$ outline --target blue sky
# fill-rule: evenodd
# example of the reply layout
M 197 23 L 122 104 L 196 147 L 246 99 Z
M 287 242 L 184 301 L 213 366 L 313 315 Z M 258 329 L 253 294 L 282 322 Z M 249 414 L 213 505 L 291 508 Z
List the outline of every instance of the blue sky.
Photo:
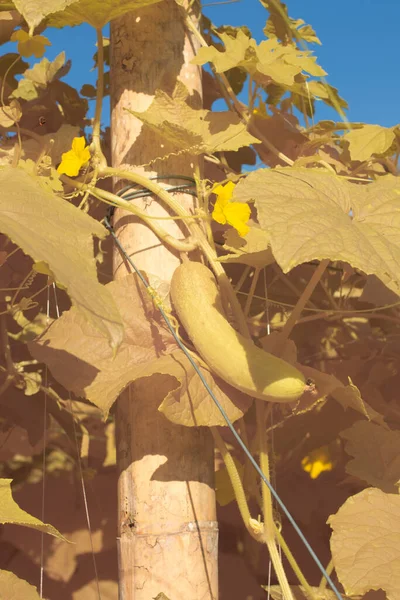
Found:
M 339 93 L 349 104 L 348 120 L 392 126 L 400 122 L 400 72 L 398 54 L 398 47 L 400 15 L 400 0 L 302 0 L 285 0 L 291 18 L 300 18 L 313 26 L 323 46 L 312 45 L 319 63 L 328 72 L 327 81 L 339 89 Z M 45 32 L 52 44 L 45 54 L 51 60 L 64 49 L 72 62 L 72 68 L 65 80 L 79 89 L 82 84 L 96 82 L 92 57 L 95 51 L 95 32 L 89 26 L 84 25 L 75 28 L 49 29 Z M 268 14 L 258 0 L 242 0 L 233 3 L 216 5 L 211 3 L 219 0 L 204 0 L 204 13 L 217 24 L 248 25 L 257 41 L 264 39 L 262 31 Z M 335 112 L 319 102 L 315 120 L 336 118 Z M 15 49 L 15 44 L 8 44 L 0 49 L 4 52 Z M 104 122 L 108 121 L 109 102 L 105 102 Z

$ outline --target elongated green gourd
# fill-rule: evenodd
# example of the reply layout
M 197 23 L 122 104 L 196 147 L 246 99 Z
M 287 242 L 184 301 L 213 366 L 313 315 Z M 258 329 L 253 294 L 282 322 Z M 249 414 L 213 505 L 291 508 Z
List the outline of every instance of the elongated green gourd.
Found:
M 305 388 L 305 380 L 302 374 L 293 366 L 281 359 L 257 347 L 254 343 L 237 332 L 229 323 L 225 315 L 216 281 L 211 271 L 200 263 L 186 261 L 177 268 L 172 278 L 170 291 L 173 304 L 180 321 L 187 332 L 196 349 L 212 371 L 234 387 L 256 398 L 277 402 L 290 402 L 300 398 Z

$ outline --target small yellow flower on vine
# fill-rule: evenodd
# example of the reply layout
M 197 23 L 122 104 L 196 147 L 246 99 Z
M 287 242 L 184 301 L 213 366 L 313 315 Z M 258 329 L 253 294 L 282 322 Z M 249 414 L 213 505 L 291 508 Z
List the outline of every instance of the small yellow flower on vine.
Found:
M 314 450 L 307 456 L 302 459 L 301 464 L 304 471 L 308 472 L 312 479 L 316 479 L 322 472 L 326 471 L 330 471 L 333 469 L 334 465 L 331 458 L 328 446 L 324 446 Z
M 264 119 L 268 118 L 268 115 L 266 111 L 266 106 L 264 103 L 260 102 L 259 106 L 254 108 L 253 108 L 252 112 L 254 116 L 259 117 Z
M 62 174 L 64 173 L 69 176 L 77 176 L 82 166 L 90 160 L 90 152 L 86 144 L 84 136 L 79 138 L 74 138 L 72 142 L 72 150 L 62 154 L 62 159 L 60 164 L 57 169 L 58 173 Z
M 231 201 L 235 185 L 233 182 L 229 182 L 223 186 L 224 185 L 219 185 L 213 190 L 217 197 L 212 216 L 215 221 L 221 224 L 228 224 L 235 228 L 242 237 L 248 233 L 250 228 L 246 224 L 250 217 L 251 211 L 249 206 L 245 203 Z
M 20 29 L 12 33 L 10 40 L 18 42 L 18 52 L 21 56 L 25 57 L 29 57 L 33 55 L 37 58 L 40 58 L 44 55 L 46 46 L 50 46 L 51 44 L 47 37 L 40 35 L 35 35 L 31 36 L 25 30 Z

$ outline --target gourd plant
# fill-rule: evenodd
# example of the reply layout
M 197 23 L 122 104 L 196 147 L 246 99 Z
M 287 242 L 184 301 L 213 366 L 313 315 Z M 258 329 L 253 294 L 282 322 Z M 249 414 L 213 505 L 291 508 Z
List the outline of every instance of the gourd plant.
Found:
M 347 122 L 343 112 L 347 104 L 324 78 L 326 74 L 305 43 L 320 43 L 312 27 L 288 17 L 285 5 L 276 0 L 260 0 L 268 11 L 264 41 L 257 43 L 246 28 L 218 27 L 203 17 L 201 33 L 192 20 L 195 7 L 178 1 L 185 25 L 201 45 L 193 64 L 209 66 L 203 77 L 212 100 L 222 96 L 228 107 L 223 113 L 192 106 L 184 83 L 178 82 L 172 96 L 160 89 L 148 110 L 131 114 L 159 137 L 158 155 L 148 163 L 185 153 L 205 158 L 205 171 L 193 170 L 197 209 L 190 213 L 179 201 L 176 190 L 132 170 L 109 167 L 107 131 L 101 131 L 102 100 L 106 90 L 104 68 L 107 46 L 101 31 L 109 21 L 153 2 L 104 2 L 101 8 L 89 0 L 68 3 L 0 2 L 1 15 L 11 21 L 7 38 L 18 43 L 18 54 L 6 55 L 1 94 L 2 162 L 0 181 L 2 188 L 0 229 L 3 235 L 2 269 L 21 252 L 33 259 L 20 266 L 20 278 L 4 272 L 2 322 L 4 356 L 2 394 L 15 387 L 28 396 L 45 391 L 53 417 L 65 428 L 64 389 L 100 409 L 104 421 L 121 391 L 137 379 L 167 373 L 172 383 L 158 410 L 179 426 L 210 428 L 231 487 L 217 476 L 218 493 L 236 500 L 244 526 L 253 539 L 266 545 L 280 586 L 268 588 L 275 598 L 291 599 L 295 593 L 314 599 L 326 594 L 324 580 L 318 589 L 309 583 L 301 560 L 291 553 L 267 484 L 258 485 L 248 458 L 238 460 L 236 447 L 230 448 L 221 427 L 226 422 L 198 376 L 199 372 L 258 461 L 265 478 L 271 479 L 272 442 L 280 432 L 290 432 L 291 441 L 307 448 L 300 464 L 313 478 L 345 461 L 343 447 L 355 458 L 346 464 L 347 472 L 359 480 L 357 491 L 330 518 L 332 559 L 326 571 L 333 572 L 349 597 L 380 588 L 395 599 L 397 576 L 377 567 L 383 561 L 390 565 L 383 538 L 389 530 L 398 557 L 400 542 L 392 531 L 391 516 L 400 510 L 394 486 L 399 477 L 398 468 L 388 473 L 365 467 L 365 439 L 372 435 L 385 462 L 398 444 L 398 412 L 381 396 L 386 380 L 394 376 L 395 346 L 389 347 L 387 325 L 398 327 L 400 213 L 397 168 L 400 129 Z M 162 243 L 180 253 L 182 262 L 170 282 L 151 281 L 144 296 L 139 275 L 102 285 L 97 279 L 105 254 L 102 244 L 108 232 L 100 222 L 109 206 L 133 215 L 154 231 Z M 61 80 L 69 69 L 62 54 L 51 63 L 45 58 L 29 70 L 23 58 L 42 57 L 49 42 L 38 27 L 75 25 L 87 22 L 97 28 L 97 87 L 84 86 L 80 95 Z M 368 340 L 385 359 L 374 364 L 375 374 L 362 391 L 341 373 L 339 347 Z M 179 240 L 165 231 L 162 220 L 152 218 L 125 195 L 111 192 L 110 180 L 115 177 L 149 193 L 167 208 L 186 233 Z M 63 537 L 55 529 L 20 511 L 10 495 L 10 479 L 2 479 L 5 496 L 2 522 L 17 522 Z M 72 303 L 57 320 L 45 315 L 37 302 L 52 285 Z M 317 99 L 335 107 L 342 121 L 313 123 Z M 83 134 L 87 104 L 82 95 L 97 99 L 88 143 Z M 327 440 L 317 435 L 318 444 L 303 439 L 312 420 L 320 424 L 322 415 Z M 131 333 L 146 316 L 150 322 L 142 352 Z M 12 340 L 23 342 L 33 358 L 16 361 Z M 291 587 L 279 546 L 302 588 Z M 329 415 L 335 402 L 346 410 L 328 426 Z M 362 380 L 363 370 L 350 362 L 346 374 Z M 42 377 L 42 365 L 47 365 L 55 383 L 51 384 Z M 364 523 L 373 521 L 378 510 L 381 516 L 373 531 Z M 172 331 L 159 318 L 157 307 L 168 317 Z M 248 105 L 238 97 L 247 82 Z M 290 457 L 289 449 L 279 440 L 281 456 Z M 101 240 L 94 260 L 92 237 Z M 333 358 L 334 369 L 323 371 L 327 358 Z M 132 309 L 128 315 L 122 306 L 129 296 Z M 307 355 L 311 347 L 318 349 L 314 360 Z M 299 433 L 291 432 L 291 423 L 299 423 Z M 241 171 L 244 163 L 255 166 L 251 171 Z M 14 576 L 2 573 L 4 583 Z M 368 561 L 362 554 L 370 547 Z M 255 501 L 258 513 L 249 509 Z

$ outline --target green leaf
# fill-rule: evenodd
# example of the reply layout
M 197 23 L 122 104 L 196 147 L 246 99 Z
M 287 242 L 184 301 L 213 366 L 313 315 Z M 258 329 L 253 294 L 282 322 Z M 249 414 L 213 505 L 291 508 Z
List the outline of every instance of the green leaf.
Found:
M 192 64 L 202 65 L 208 62 L 213 63 L 217 72 L 220 73 L 228 70 L 241 64 L 241 63 L 245 58 L 246 52 L 250 45 L 250 41 L 247 35 L 243 31 L 239 30 L 235 38 L 225 33 L 218 34 L 225 46 L 225 52 L 219 51 L 216 47 L 212 46 L 199 48 L 195 58 L 191 60 Z
M 123 279 L 107 284 L 104 289 L 113 299 L 123 319 L 124 331 L 123 341 L 115 353 L 110 347 L 105 332 L 97 330 L 74 307 L 67 311 L 48 328 L 41 337 L 28 345 L 31 354 L 38 360 L 47 364 L 56 380 L 76 395 L 87 399 L 100 408 L 106 416 L 114 401 L 126 386 L 137 378 L 149 376 L 158 371 L 154 366 L 158 358 L 177 349 L 174 339 L 161 320 L 161 316 L 136 275 L 129 275 Z M 177 387 L 176 378 L 170 377 L 173 382 L 172 389 Z
M 221 256 L 217 259 L 222 263 L 239 263 L 244 264 L 258 268 L 262 268 L 275 262 L 271 249 L 268 233 L 255 225 L 252 225 L 249 231 L 245 237 L 241 237 L 235 229 L 228 230 L 224 235 L 226 241 L 223 247 L 229 254 Z
M 7 71 L 7 78 L 6 83 L 13 89 L 17 87 L 17 81 L 15 77 L 17 75 L 19 75 L 25 71 L 29 67 L 28 63 L 20 59 L 21 60 L 16 61 L 20 54 L 14 53 L 8 53 L 0 57 L 0 76 L 3 81 Z
M 346 101 L 339 95 L 337 88 L 334 87 L 323 81 L 317 81 L 313 80 L 308 82 L 307 83 L 307 93 L 310 93 L 314 96 L 323 100 L 327 105 L 332 107 L 336 110 L 348 109 L 348 105 Z M 315 125 L 318 129 L 319 124 Z
M 40 62 L 36 63 L 32 68 L 25 71 L 24 76 L 25 78 L 30 80 L 41 87 L 45 88 L 49 82 L 53 80 L 54 77 L 63 66 L 65 63 L 65 52 L 63 51 L 53 61 L 49 61 L 47 58 L 43 58 Z
M 261 42 L 256 49 L 256 53 L 258 61 L 256 67 L 258 72 L 270 77 L 276 83 L 290 88 L 295 82 L 295 76 L 304 71 L 316 76 L 323 76 L 327 73 L 315 63 L 316 59 L 311 56 L 312 52 L 303 52 L 298 50 L 293 46 L 281 46 L 276 39 L 271 39 L 266 41 Z
M 252 173 L 236 186 L 233 199 L 245 202 L 254 199 L 261 227 L 270 234 L 272 251 L 277 262 L 285 272 L 307 261 L 326 259 L 344 261 L 368 274 L 375 274 L 393 291 L 400 293 L 400 183 L 398 178 L 387 175 L 368 185 L 352 184 L 328 172 L 318 169 L 283 168 L 279 169 L 263 169 Z
M 193 109 L 186 102 L 187 90 L 183 84 L 178 83 L 172 98 L 162 91 L 157 90 L 154 101 L 146 111 L 140 113 L 133 111 L 128 111 L 143 122 L 154 131 L 156 135 L 168 141 L 171 146 L 170 151 L 189 152 L 193 154 L 212 153 L 225 150 L 237 150 L 241 147 L 260 142 L 258 139 L 248 133 L 244 124 L 240 121 L 239 117 L 230 111 L 220 112 L 213 112 L 201 109 Z M 162 144 L 160 144 L 159 157 L 163 156 Z
M 93 85 L 89 84 L 85 84 L 81 87 L 80 94 L 80 95 L 84 96 L 88 98 L 92 99 L 96 97 L 96 89 Z
M 68 6 L 75 3 L 77 0 L 14 0 L 14 4 L 19 13 L 22 15 L 28 24 L 30 29 L 35 29 L 45 17 L 52 13 L 63 10 Z
M 336 594 L 329 589 L 309 586 L 312 591 L 312 596 L 313 600 L 337 600 Z M 261 587 L 268 593 L 268 597 L 272 597 L 273 600 L 285 600 L 285 595 L 282 591 L 279 585 L 266 586 L 262 585 Z M 293 600 L 310 600 L 310 593 L 301 586 L 297 586 L 291 585 L 290 588 L 293 595 Z
M 364 595 L 367 591 L 381 589 L 385 591 L 389 600 L 397 600 L 400 587 L 400 570 L 398 566 L 400 562 L 400 496 L 396 494 L 387 494 L 378 489 L 370 488 L 352 496 L 341 506 L 336 514 L 329 517 L 328 522 L 333 531 L 330 542 L 333 561 L 337 575 L 348 596 Z
M 346 463 L 346 472 L 365 481 L 370 485 L 378 488 L 387 493 L 398 493 L 398 486 L 400 479 L 400 431 L 391 431 L 371 422 L 359 420 L 349 428 L 340 433 L 340 437 L 345 440 L 345 452 L 354 458 Z
M 368 160 L 373 155 L 382 155 L 390 148 L 396 138 L 394 128 L 388 128 L 377 125 L 371 125 L 367 124 L 361 128 L 352 130 L 344 135 L 343 139 L 349 141 L 349 149 L 352 160 L 363 161 Z
M 56 537 L 64 541 L 68 541 L 52 525 L 46 524 L 41 521 L 20 508 L 13 498 L 11 488 L 12 479 L 8 479 L 0 478 L 0 523 L 2 524 L 9 523 L 29 527 Z
M 170 421 L 188 426 L 208 425 L 223 425 L 225 422 L 194 370 L 177 346 L 174 339 L 165 325 L 159 312 L 154 306 L 150 297 L 143 289 L 136 275 L 110 283 L 106 287 L 112 295 L 124 318 L 124 338 L 114 357 L 104 335 L 94 329 L 74 308 L 63 313 L 40 338 L 29 344 L 29 350 L 36 359 L 47 364 L 56 380 L 73 393 L 88 399 L 102 410 L 105 417 L 117 397 L 127 385 L 135 381 L 147 379 L 145 385 L 160 394 L 161 410 Z M 241 417 L 253 400 L 212 375 L 203 367 L 202 373 L 233 421 Z
M 39 600 L 41 599 L 37 591 L 37 588 L 30 584 L 26 581 L 17 577 L 14 573 L 4 570 L 0 570 L 0 590 L 8 590 L 7 591 L 7 600 Z M 2 592 L 0 591 L 0 600 L 6 599 Z
M 118 3 L 114 0 L 80 0 L 72 2 L 73 4 L 65 9 L 53 14 L 48 17 L 46 24 L 51 27 L 75 26 L 86 22 L 96 28 L 102 28 L 113 19 L 120 17 L 129 12 L 135 11 L 158 2 L 162 0 L 118 0 Z
M 180 349 L 172 354 L 162 358 L 155 365 L 156 373 L 162 373 L 169 377 L 173 376 L 178 381 L 178 385 L 171 389 L 158 408 L 173 423 L 190 427 L 205 426 L 225 426 L 226 422 L 190 362 Z M 234 422 L 242 417 L 252 404 L 252 398 L 236 390 L 219 378 L 215 376 L 206 368 L 200 367 L 201 373 L 231 421 Z
M 7 235 L 27 254 L 36 262 L 43 261 L 47 263 L 57 279 L 66 287 L 73 303 L 77 306 L 84 317 L 107 336 L 113 347 L 117 347 L 122 339 L 122 325 L 119 313 L 108 290 L 98 282 L 93 254 L 92 235 L 103 238 L 108 234 L 102 225 L 70 204 L 46 190 L 40 183 L 40 178 L 32 178 L 24 169 L 7 167 L 0 171 L 0 184 L 2 191 L 0 199 L 0 230 Z

